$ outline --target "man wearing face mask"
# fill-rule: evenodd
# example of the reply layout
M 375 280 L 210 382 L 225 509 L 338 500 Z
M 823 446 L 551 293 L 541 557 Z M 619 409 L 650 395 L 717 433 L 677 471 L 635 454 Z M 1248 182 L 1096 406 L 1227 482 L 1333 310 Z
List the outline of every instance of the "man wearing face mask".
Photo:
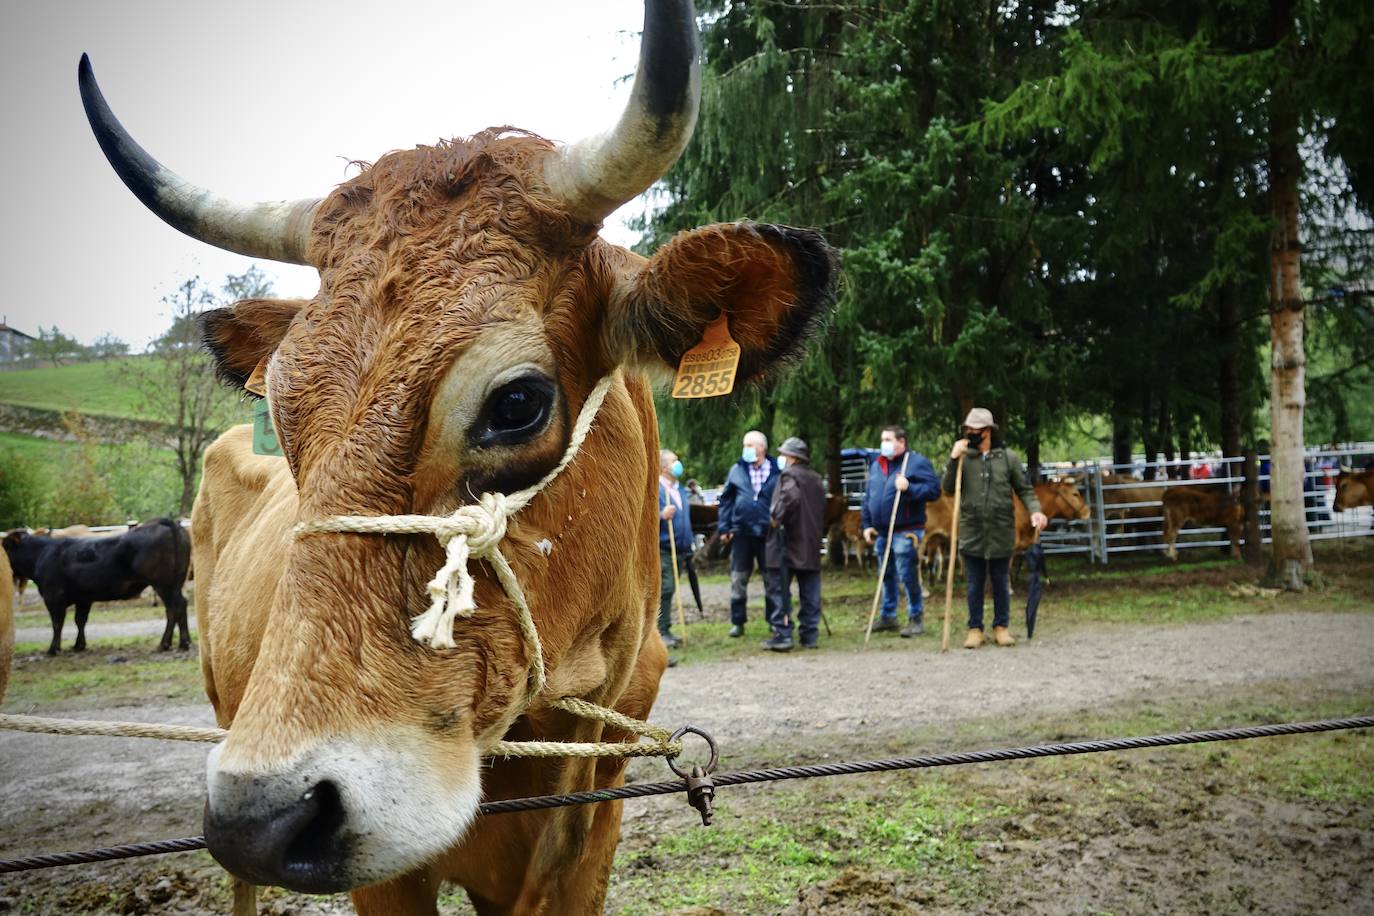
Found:
M 747 589 L 753 570 L 757 567 L 766 582 L 765 539 L 770 527 L 770 509 L 779 474 L 777 467 L 767 456 L 767 438 L 756 430 L 745 433 L 741 459 L 730 470 L 719 499 L 718 529 L 722 542 L 731 546 L 731 625 L 729 637 L 742 637 L 747 619 Z M 765 618 L 771 621 L 779 611 L 765 590 Z
M 808 444 L 800 438 L 790 437 L 780 447 L 777 462 L 780 474 L 770 510 L 771 530 L 767 540 L 768 589 L 776 615 L 768 619 L 773 633 L 762 647 L 772 651 L 789 651 L 793 646 L 793 623 L 790 611 L 790 582 L 797 579 L 800 602 L 800 637 L 803 648 L 818 648 L 818 631 L 821 613 L 820 560 L 826 502 L 825 486 L 819 474 L 810 467 Z
M 683 465 L 672 450 L 660 450 L 660 474 L 658 492 L 660 511 L 660 554 L 662 575 L 658 621 L 658 629 L 664 643 L 670 649 L 679 647 L 682 641 L 671 632 L 676 583 L 673 565 L 673 548 L 670 544 L 670 537 L 676 547 L 677 576 L 684 576 L 686 560 L 694 546 L 691 524 L 688 493 L 679 481 L 683 473 Z
M 925 503 L 939 498 L 939 481 L 929 460 L 919 453 L 908 453 L 905 429 L 890 425 L 882 430 L 879 456 L 871 466 L 861 510 L 861 525 L 866 543 L 874 545 L 880 565 L 887 549 L 887 532 L 890 523 L 893 537 L 889 558 L 884 574 L 881 615 L 872 628 L 873 632 L 898 630 L 899 583 L 906 592 L 908 605 L 908 625 L 900 632 L 903 637 L 919 636 L 924 632 L 922 594 L 916 578 L 916 555 L 926 522 Z
M 1015 642 L 1009 632 L 1010 602 L 1008 572 L 1015 541 L 1015 518 L 1012 491 L 1021 498 L 1036 529 L 1042 529 L 1048 524 L 1019 458 L 1001 443 L 991 411 L 974 407 L 963 422 L 964 437 L 955 442 L 943 479 L 943 490 L 953 495 L 960 457 L 964 455 L 959 522 L 959 544 L 968 578 L 969 632 L 963 647 L 975 650 L 983 645 L 984 580 L 991 579 L 994 605 L 994 642 L 999 646 L 1012 646 Z

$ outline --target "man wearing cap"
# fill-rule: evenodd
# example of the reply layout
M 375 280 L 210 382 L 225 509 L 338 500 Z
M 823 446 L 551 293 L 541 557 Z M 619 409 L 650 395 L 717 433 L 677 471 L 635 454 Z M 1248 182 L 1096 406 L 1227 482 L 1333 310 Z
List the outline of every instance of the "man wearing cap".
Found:
M 1043 529 L 1048 524 L 1018 456 L 1002 445 L 990 410 L 973 407 L 963 423 L 964 436 L 954 443 L 943 479 L 943 491 L 953 494 L 960 457 L 967 455 L 963 463 L 959 520 L 959 545 L 968 579 L 969 629 L 964 648 L 977 649 L 983 645 L 983 610 L 985 581 L 991 578 L 994 607 L 994 642 L 999 646 L 1012 646 L 1015 642 L 1009 632 L 1010 612 L 1009 565 L 1015 542 L 1015 516 L 1012 491 L 1020 497 L 1036 529 Z
M 766 586 L 771 598 L 769 603 L 771 635 L 762 648 L 774 651 L 788 651 L 794 646 L 790 594 L 792 578 L 797 579 L 800 604 L 800 638 L 803 648 L 817 648 L 820 617 L 820 557 L 826 501 L 824 484 L 819 474 L 810 467 L 808 444 L 799 438 L 791 436 L 780 446 L 777 464 L 781 472 L 770 508 L 770 531 L 766 546 Z
M 880 565 L 888 549 L 887 540 L 890 525 L 893 539 L 888 562 L 883 571 L 881 615 L 873 627 L 873 632 L 898 630 L 899 583 L 906 592 L 908 601 L 908 624 L 900 633 L 904 638 L 923 634 L 923 598 L 917 575 L 916 558 L 926 522 L 925 503 L 939 498 L 940 483 L 931 463 L 924 455 L 908 451 L 905 430 L 899 426 L 888 426 L 881 432 L 880 455 L 871 466 L 861 510 L 862 535 L 867 543 L 874 544 Z

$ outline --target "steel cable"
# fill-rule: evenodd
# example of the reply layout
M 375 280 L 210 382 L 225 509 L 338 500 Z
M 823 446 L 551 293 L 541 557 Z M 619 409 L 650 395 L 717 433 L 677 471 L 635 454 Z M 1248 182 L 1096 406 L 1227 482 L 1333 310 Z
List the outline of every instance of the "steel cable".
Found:
M 784 780 L 951 766 L 1228 741 L 1374 727 L 1374 716 L 1101 740 L 829 764 L 817 764 L 737 772 L 713 776 L 714 786 L 721 787 Z M 204 837 L 185 838 L 7 860 L 0 860 L 0 874 L 117 859 L 204 849 Z M 478 808 L 482 816 L 677 793 L 686 790 L 684 779 L 558 795 L 485 802 Z

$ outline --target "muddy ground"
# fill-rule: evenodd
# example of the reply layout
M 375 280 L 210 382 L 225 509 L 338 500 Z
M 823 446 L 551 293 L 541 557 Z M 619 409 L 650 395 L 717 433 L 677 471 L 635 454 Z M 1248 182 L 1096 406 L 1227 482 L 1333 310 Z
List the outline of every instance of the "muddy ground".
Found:
M 608 912 L 851 914 L 945 913 L 1374 912 L 1374 738 L 1365 733 L 1226 745 L 720 790 L 717 825 L 705 831 L 678 798 L 627 802 L 624 834 L 608 904 Z M 871 649 L 725 659 L 681 666 L 666 673 L 654 719 L 666 725 L 697 724 L 719 737 L 725 770 L 1230 725 L 1374 710 L 1374 613 L 1268 612 L 1183 625 L 1073 625 L 1008 650 L 935 653 L 930 642 L 884 639 Z M 151 741 L 0 734 L 0 857 L 200 833 L 205 746 Z M 205 854 L 197 853 L 0 877 L 0 910 L 30 913 L 227 913 L 227 882 Z M 67 705 L 82 717 L 211 724 L 206 705 L 145 700 L 105 709 L 86 694 Z M 263 912 L 305 914 L 351 912 L 345 898 L 310 898 L 268 891 Z M 662 763 L 644 760 L 631 769 L 636 780 L 664 779 Z M 443 912 L 469 912 L 459 893 L 442 898 Z M 117 678 L 128 653 L 98 655 Z M 194 669 L 194 652 L 163 659 Z M 38 704 L 46 715 L 63 711 L 59 700 Z M 45 658 L 24 658 L 28 671 L 42 671 Z

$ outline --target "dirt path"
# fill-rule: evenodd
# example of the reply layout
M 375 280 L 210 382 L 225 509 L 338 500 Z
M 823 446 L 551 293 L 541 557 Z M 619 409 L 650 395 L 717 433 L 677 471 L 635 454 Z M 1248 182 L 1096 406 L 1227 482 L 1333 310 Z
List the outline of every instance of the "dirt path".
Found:
M 1198 691 L 1278 680 L 1332 679 L 1352 685 L 1374 683 L 1374 615 L 1322 614 L 1272 614 L 1181 626 L 1086 628 L 1000 650 L 989 647 L 973 652 L 955 648 L 943 655 L 908 651 L 906 640 L 884 639 L 880 648 L 861 653 L 793 652 L 783 658 L 760 653 L 759 657 L 669 669 L 663 680 L 653 718 L 665 723 L 691 722 L 730 742 L 742 744 L 765 742 L 810 730 L 898 734 L 917 727 L 1031 708 L 1038 714 L 1069 712 L 1155 692 Z M 940 637 L 929 634 L 918 641 L 926 645 Z
M 668 726 L 691 722 L 714 733 L 725 747 L 727 768 L 743 759 L 753 764 L 772 747 L 793 747 L 804 736 L 816 759 L 851 756 L 852 736 L 897 738 L 931 726 L 1017 715 L 1028 720 L 1152 698 L 1282 682 L 1322 681 L 1360 692 L 1374 687 L 1374 614 L 1271 614 L 1178 626 L 1082 628 L 1008 650 L 953 651 L 943 656 L 893 638 L 866 652 L 802 652 L 684 666 L 667 671 L 653 719 Z M 199 833 L 206 745 L 112 739 L 52 737 L 0 731 L 0 857 Z M 82 717 L 132 719 L 188 724 L 213 724 L 208 705 L 109 709 L 81 713 Z M 59 888 L 63 879 L 50 872 L 45 877 L 0 879 L 0 898 L 29 896 L 45 887 Z M 659 763 L 637 764 L 641 778 L 661 778 Z M 110 865 L 112 878 L 140 868 L 176 868 L 167 866 Z M 195 907 L 140 911 L 200 913 Z

